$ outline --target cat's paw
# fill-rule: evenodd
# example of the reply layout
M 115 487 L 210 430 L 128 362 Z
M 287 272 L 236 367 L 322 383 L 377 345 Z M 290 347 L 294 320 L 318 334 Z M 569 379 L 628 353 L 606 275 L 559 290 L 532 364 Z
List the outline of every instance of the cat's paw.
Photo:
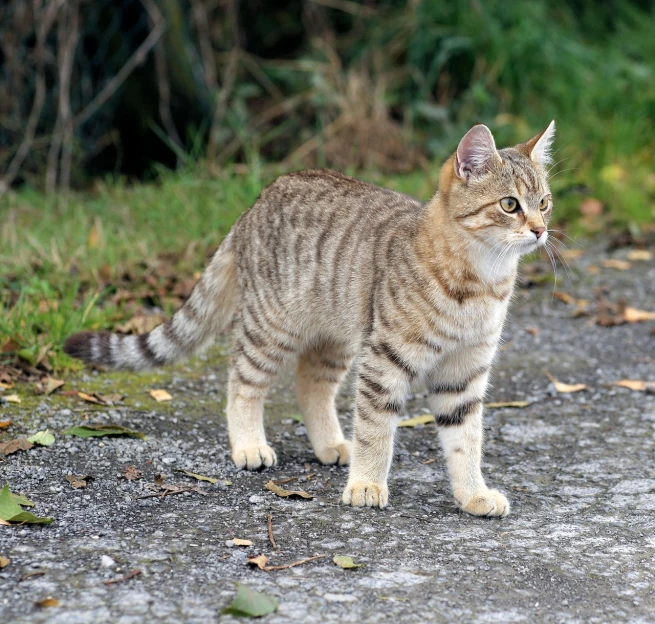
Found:
M 234 448 L 232 452 L 232 458 L 238 469 L 256 470 L 263 468 L 273 467 L 277 462 L 277 458 L 273 449 L 267 445 L 258 445 L 260 446 L 240 447 Z
M 382 509 L 388 504 L 388 488 L 384 485 L 378 483 L 357 481 L 347 485 L 342 496 L 342 503 L 358 507 L 378 507 Z
M 341 465 L 346 465 L 350 463 L 351 447 L 351 441 L 345 440 L 335 445 L 323 448 L 315 451 L 316 458 L 323 464 L 330 465 L 336 464 Z
M 462 510 L 468 513 L 476 516 L 495 517 L 504 517 L 508 515 L 510 511 L 510 506 L 508 500 L 503 494 L 496 490 L 488 490 L 474 494 L 465 504 L 460 504 Z

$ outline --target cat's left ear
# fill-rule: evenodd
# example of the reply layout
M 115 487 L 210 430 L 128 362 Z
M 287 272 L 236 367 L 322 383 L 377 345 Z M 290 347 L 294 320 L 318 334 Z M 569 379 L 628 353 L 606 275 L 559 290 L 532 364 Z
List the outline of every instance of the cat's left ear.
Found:
M 527 156 L 535 163 L 543 167 L 552 162 L 552 146 L 555 136 L 555 122 L 553 119 L 545 130 L 522 145 Z

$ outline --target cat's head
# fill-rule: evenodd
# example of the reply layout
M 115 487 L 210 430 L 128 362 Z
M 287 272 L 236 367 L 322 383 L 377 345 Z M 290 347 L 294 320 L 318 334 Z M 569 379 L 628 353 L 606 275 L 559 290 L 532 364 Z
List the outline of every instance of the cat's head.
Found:
M 545 244 L 548 236 L 547 226 L 552 214 L 552 198 L 547 178 L 547 166 L 551 161 L 551 148 L 555 133 L 555 124 L 552 120 L 546 129 L 528 141 L 514 147 L 497 150 L 493 136 L 485 125 L 476 125 L 463 137 L 456 152 L 446 164 L 442 173 L 442 186 L 446 192 L 449 215 L 465 232 L 486 246 L 499 249 L 507 247 L 519 255 L 530 252 Z

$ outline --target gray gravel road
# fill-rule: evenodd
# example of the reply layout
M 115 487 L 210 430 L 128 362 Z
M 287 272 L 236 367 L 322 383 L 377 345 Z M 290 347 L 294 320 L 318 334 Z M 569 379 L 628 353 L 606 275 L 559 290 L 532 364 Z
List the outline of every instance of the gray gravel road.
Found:
M 452 502 L 433 426 L 400 429 L 390 483 L 391 505 L 386 511 L 345 508 L 338 504 L 347 471 L 316 464 L 302 426 L 291 417 L 297 412 L 289 376 L 282 379 L 269 403 L 267 426 L 281 463 L 266 474 L 237 472 L 230 463 L 224 422 L 225 358 L 222 347 L 181 367 L 141 376 L 89 372 L 68 379 L 64 389 L 127 393 L 125 401 L 115 408 L 87 405 L 74 396 L 34 397 L 29 387 L 17 388 L 22 404 L 0 404 L 0 419 L 13 418 L 14 425 L 0 434 L 0 441 L 48 427 L 58 435 L 54 445 L 0 457 L 0 478 L 36 502 L 35 513 L 54 517 L 52 525 L 0 527 L 0 553 L 11 561 L 0 573 L 0 620 L 4 624 L 23 622 L 67 623 L 228 622 L 237 620 L 219 613 L 234 597 L 236 580 L 278 598 L 280 609 L 265 622 L 599 622 L 655 622 L 655 396 L 610 385 L 619 379 L 655 380 L 655 321 L 601 328 L 588 317 L 573 318 L 573 306 L 551 297 L 552 283 L 518 290 L 489 401 L 529 400 L 528 408 L 488 409 L 485 471 L 490 483 L 509 494 L 513 513 L 504 520 L 488 520 L 461 515 Z M 572 283 L 558 286 L 577 298 L 594 299 L 594 288 L 606 286 L 611 301 L 624 297 L 632 308 L 655 311 L 655 262 L 635 261 L 628 272 L 602 267 L 605 251 L 590 249 L 574 264 Z M 57 433 L 87 418 L 92 422 L 119 423 L 145 433 L 148 439 L 122 438 L 77 439 Z M 283 487 L 299 487 L 314 495 L 314 500 L 282 500 L 262 487 L 270 479 L 294 478 Z M 167 474 L 165 483 L 197 486 L 201 492 L 146 498 L 158 473 Z M 247 555 L 267 554 L 273 566 L 319 555 L 326 556 L 293 568 L 268 572 L 248 567 Z M 544 371 L 564 382 L 588 384 L 587 391 L 558 395 Z M 334 555 L 351 555 L 363 568 L 345 571 L 331 562 Z M 168 389 L 174 400 L 156 404 L 145 391 L 155 387 Z M 73 490 L 65 477 L 70 474 L 93 476 L 86 489 Z M 217 484 L 199 483 L 175 471 L 182 469 L 219 478 Z M 406 410 L 411 416 L 425 412 L 421 387 Z M 352 399 L 346 387 L 339 403 L 347 429 Z M 130 464 L 142 472 L 142 479 L 130 481 L 118 478 Z M 50 595 L 58 600 L 60 607 L 38 608 L 34 603 Z M 121 578 L 137 568 L 140 575 L 108 586 L 103 581 Z M 271 546 L 266 528 L 269 513 L 278 550 Z M 251 547 L 233 547 L 233 537 L 252 540 Z M 526 269 L 530 281 L 540 277 L 538 264 Z M 624 260 L 629 249 L 619 249 L 610 256 Z

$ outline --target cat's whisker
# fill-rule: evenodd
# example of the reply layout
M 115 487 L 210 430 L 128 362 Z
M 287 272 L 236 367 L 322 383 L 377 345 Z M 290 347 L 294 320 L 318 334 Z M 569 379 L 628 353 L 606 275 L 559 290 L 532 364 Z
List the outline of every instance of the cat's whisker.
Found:
M 559 249 L 550 241 L 550 248 L 552 249 L 553 253 L 557 255 L 565 269 L 565 270 L 570 287 L 573 289 L 572 275 L 572 271 L 570 266 L 564 257 Z M 549 243 L 547 240 L 547 244 Z
M 549 176 L 551 171 L 559 164 L 571 158 L 570 157 L 570 156 L 562 159 L 553 164 L 548 168 L 546 172 L 547 176 Z
M 549 177 L 549 181 L 550 181 L 560 174 L 570 171 L 575 171 L 579 169 L 580 168 L 567 168 L 569 169 L 564 169 L 557 172 L 551 176 Z
M 553 289 L 551 297 L 551 302 L 554 302 L 555 295 L 557 283 L 557 271 L 556 264 L 550 250 L 548 245 L 544 245 L 543 249 L 547 254 L 550 260 L 554 273 L 554 282 Z
M 566 237 L 568 239 L 573 243 L 583 249 L 586 247 L 562 231 L 560 230 L 549 229 L 547 233 L 556 233 Z M 556 239 L 554 240 L 558 240 L 560 239 Z

